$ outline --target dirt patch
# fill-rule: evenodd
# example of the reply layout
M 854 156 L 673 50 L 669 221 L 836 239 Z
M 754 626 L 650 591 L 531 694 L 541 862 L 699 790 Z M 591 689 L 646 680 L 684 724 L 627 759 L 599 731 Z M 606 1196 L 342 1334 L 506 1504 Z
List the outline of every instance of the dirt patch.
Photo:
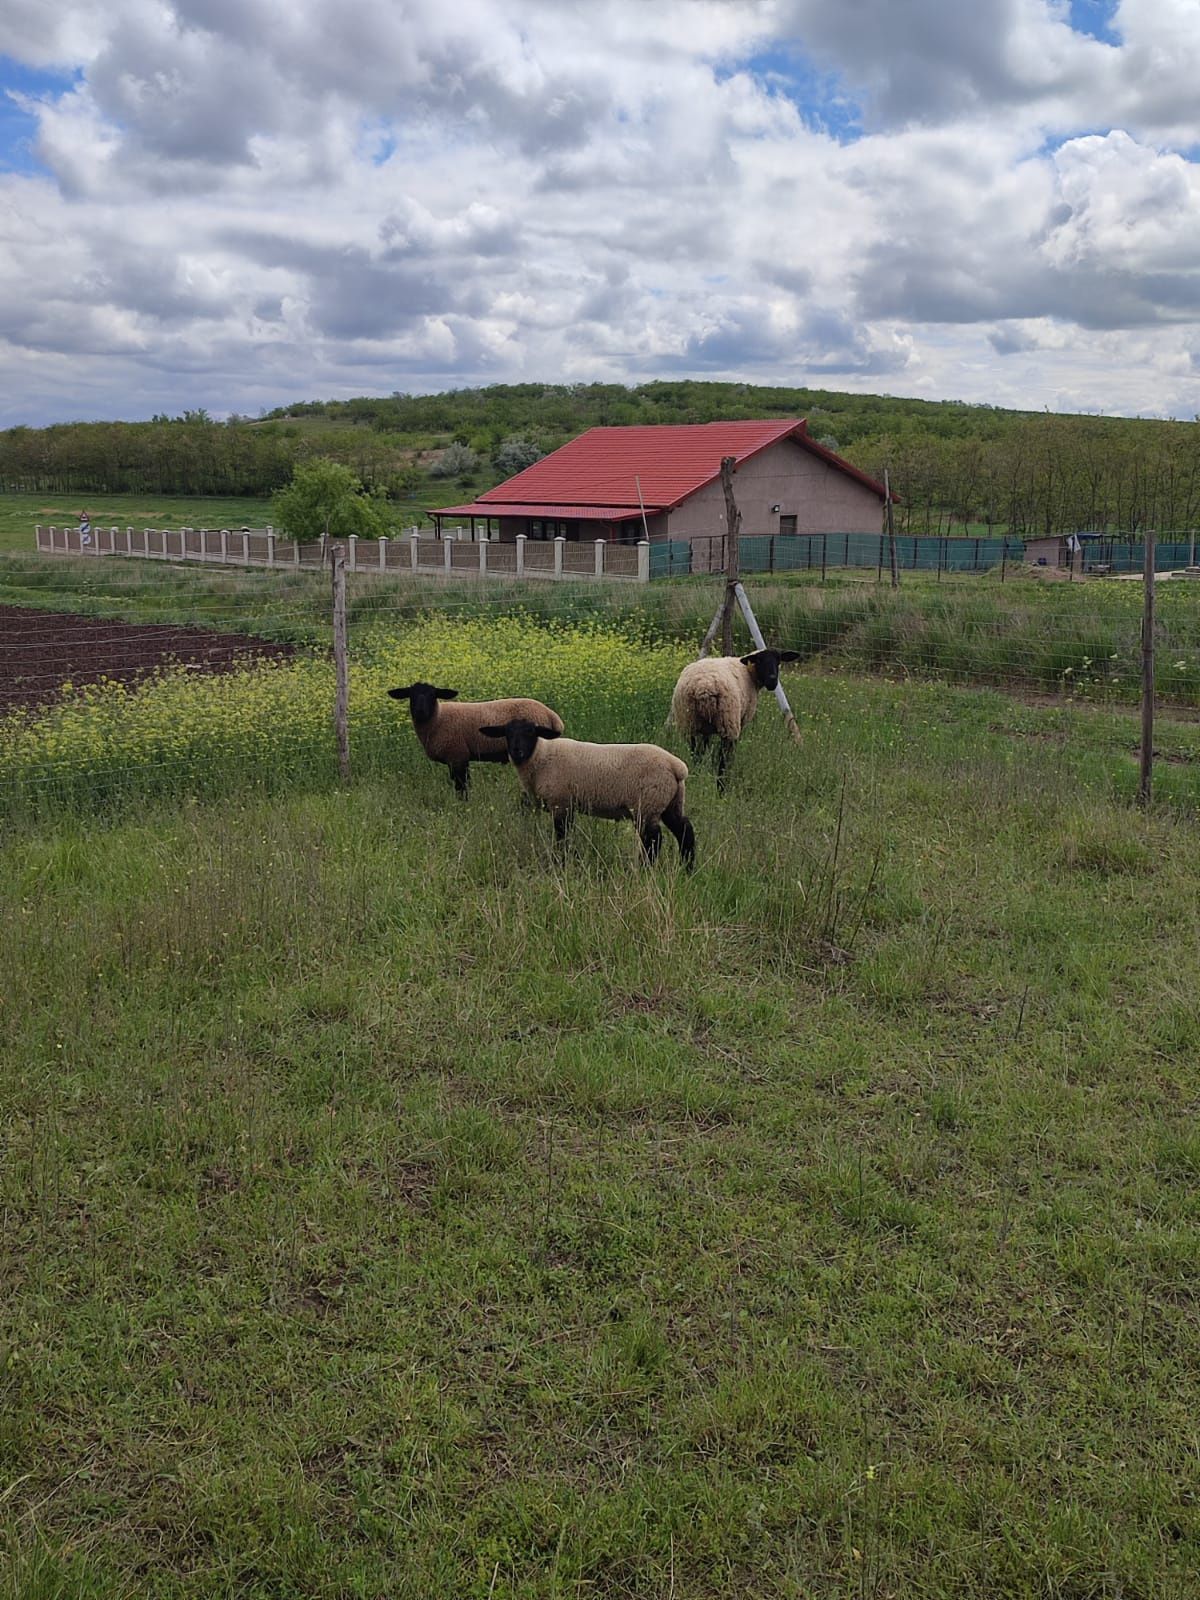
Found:
M 205 628 L 160 624 L 142 624 L 0 605 L 0 711 L 49 705 L 60 698 L 64 682 L 76 686 L 104 679 L 131 684 L 170 664 L 205 673 L 229 672 L 258 659 L 283 659 L 294 654 L 294 646 L 247 635 L 211 632 Z

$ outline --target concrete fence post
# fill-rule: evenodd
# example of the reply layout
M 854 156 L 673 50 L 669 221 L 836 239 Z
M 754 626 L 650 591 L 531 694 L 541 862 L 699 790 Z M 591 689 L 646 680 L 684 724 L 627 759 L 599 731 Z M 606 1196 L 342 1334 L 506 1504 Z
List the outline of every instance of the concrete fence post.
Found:
M 220 560 L 222 564 L 227 564 L 229 559 L 229 546 L 228 542 L 229 538 L 228 530 L 222 529 L 219 534 Z
M 347 538 L 348 550 L 348 570 L 352 572 L 357 571 L 357 548 L 358 536 L 351 534 Z
M 596 539 L 595 544 L 594 573 L 596 577 L 603 577 L 605 569 L 605 541 L 601 539 Z
M 131 525 L 126 527 L 126 553 L 131 558 L 134 554 L 134 549 L 133 540 L 134 530 Z
M 561 578 L 563 574 L 563 559 L 566 540 L 563 536 L 555 536 L 554 542 L 553 571 L 555 578 Z
M 415 530 L 411 530 L 408 535 L 410 558 L 410 567 L 413 572 L 417 572 L 419 565 L 419 535 Z
M 448 575 L 452 567 L 452 555 L 453 541 L 450 537 L 443 541 L 443 552 L 444 570 Z
M 385 536 L 380 536 L 378 540 L 378 566 L 380 571 L 386 571 L 387 565 L 387 558 L 389 539 Z
M 518 579 L 525 575 L 525 552 L 527 536 L 519 533 L 515 538 L 515 572 Z
M 641 583 L 648 583 L 650 578 L 650 543 L 646 540 L 640 540 L 637 545 L 637 581 Z
M 297 568 L 301 565 L 301 555 L 300 542 L 297 536 L 293 541 L 293 566 Z
M 250 535 L 248 529 L 243 529 L 241 534 L 242 560 L 242 564 L 246 565 L 250 565 Z
M 479 572 L 481 576 L 485 576 L 488 571 L 488 563 L 489 543 L 485 536 L 479 542 L 478 546 L 479 558 L 478 562 Z
M 276 562 L 276 542 L 274 533 L 269 527 L 266 533 L 267 565 L 272 568 Z

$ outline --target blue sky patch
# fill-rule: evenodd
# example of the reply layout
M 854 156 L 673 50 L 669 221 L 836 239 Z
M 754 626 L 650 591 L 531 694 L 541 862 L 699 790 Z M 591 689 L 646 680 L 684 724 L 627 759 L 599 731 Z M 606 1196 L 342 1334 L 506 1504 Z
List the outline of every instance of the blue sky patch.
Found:
M 758 52 L 739 63 L 739 69 L 747 72 L 793 103 L 806 125 L 833 138 L 840 144 L 851 144 L 863 136 L 861 106 L 849 92 L 839 74 L 819 70 L 800 48 L 781 43 Z M 727 72 L 717 74 L 718 79 L 729 76 Z
M 33 145 L 37 129 L 36 118 L 12 98 L 13 93 L 36 98 L 57 96 L 69 90 L 81 75 L 70 71 L 56 72 L 30 68 L 0 54 L 0 170 L 21 173 L 41 172 L 45 170 L 35 157 Z
M 1070 0 L 1068 14 L 1070 25 L 1075 31 L 1113 45 L 1119 42 L 1119 36 L 1113 30 L 1111 24 L 1116 10 L 1117 0 Z

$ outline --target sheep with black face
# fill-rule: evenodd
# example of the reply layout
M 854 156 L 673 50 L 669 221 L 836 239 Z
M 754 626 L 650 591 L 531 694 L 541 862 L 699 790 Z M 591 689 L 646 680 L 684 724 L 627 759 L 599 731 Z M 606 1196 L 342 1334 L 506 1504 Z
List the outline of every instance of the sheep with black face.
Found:
M 553 726 L 522 718 L 481 728 L 483 735 L 505 739 L 508 755 L 526 795 L 552 813 L 556 841 L 563 842 L 575 813 L 635 822 L 647 862 L 656 861 L 661 845 L 661 827 L 664 823 L 676 838 L 684 865 L 690 872 L 695 862 L 695 832 L 684 811 L 687 765 L 671 752 L 651 744 L 606 745 L 561 738 Z
M 558 714 L 533 698 L 510 698 L 480 702 L 456 702 L 459 690 L 439 687 L 420 681 L 408 686 L 389 689 L 390 698 L 408 701 L 415 731 L 428 759 L 447 766 L 457 793 L 466 800 L 469 786 L 469 769 L 471 761 L 506 762 L 509 754 L 503 737 L 488 737 L 482 726 L 523 718 L 562 732 L 564 724 Z
M 720 741 L 717 758 L 717 781 L 719 792 L 725 789 L 726 771 L 734 746 L 756 713 L 758 694 L 764 690 L 773 692 L 778 684 L 780 665 L 800 658 L 797 651 L 762 649 L 742 657 L 711 657 L 692 662 L 682 670 L 672 696 L 671 717 L 680 732 L 687 738 L 694 756 L 701 759 L 713 737 Z

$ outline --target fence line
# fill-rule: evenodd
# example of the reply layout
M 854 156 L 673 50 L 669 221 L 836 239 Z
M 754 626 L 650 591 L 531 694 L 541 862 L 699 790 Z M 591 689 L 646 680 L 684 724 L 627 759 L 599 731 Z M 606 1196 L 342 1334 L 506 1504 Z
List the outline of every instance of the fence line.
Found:
M 427 537 L 413 530 L 399 538 L 345 539 L 348 571 L 366 575 L 410 572 L 431 575 L 553 579 L 608 579 L 646 583 L 651 575 L 650 544 L 622 545 L 601 540 L 572 543 L 561 537 L 543 543 L 518 535 L 514 542 Z M 318 569 L 328 564 L 330 544 L 325 541 L 302 542 L 279 537 L 272 528 L 231 530 L 94 527 L 86 535 L 77 527 L 36 526 L 36 549 L 50 555 L 119 556 L 128 558 L 285 569 Z

